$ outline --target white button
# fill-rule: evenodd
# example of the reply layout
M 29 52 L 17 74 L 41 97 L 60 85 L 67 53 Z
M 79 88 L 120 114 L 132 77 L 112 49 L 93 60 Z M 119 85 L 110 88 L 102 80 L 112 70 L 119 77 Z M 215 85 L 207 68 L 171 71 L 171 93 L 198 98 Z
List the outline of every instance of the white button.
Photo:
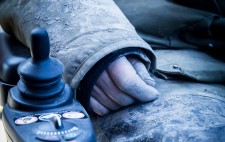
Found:
M 22 117 L 15 120 L 15 124 L 20 125 L 30 124 L 35 122 L 39 119 L 37 117 L 31 116 L 25 116 L 27 117 Z
M 66 118 L 71 119 L 75 119 L 84 118 L 85 117 L 84 113 L 78 112 L 67 112 L 63 114 L 63 117 Z

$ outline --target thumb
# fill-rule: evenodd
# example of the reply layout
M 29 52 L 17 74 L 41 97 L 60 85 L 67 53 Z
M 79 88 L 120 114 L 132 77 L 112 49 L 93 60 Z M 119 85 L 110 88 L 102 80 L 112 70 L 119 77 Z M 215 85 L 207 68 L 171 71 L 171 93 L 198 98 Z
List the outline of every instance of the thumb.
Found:
M 139 76 L 146 84 L 151 86 L 155 86 L 155 81 L 150 75 L 147 69 L 141 60 L 135 57 L 129 57 L 131 56 L 127 57 L 128 60 L 131 64 L 135 70 L 136 72 Z

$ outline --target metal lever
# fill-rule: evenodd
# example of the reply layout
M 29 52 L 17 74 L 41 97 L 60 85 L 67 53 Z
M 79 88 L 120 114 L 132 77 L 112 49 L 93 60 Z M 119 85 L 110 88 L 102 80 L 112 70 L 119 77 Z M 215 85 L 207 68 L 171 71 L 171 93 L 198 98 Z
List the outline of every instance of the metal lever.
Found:
M 63 125 L 60 117 L 56 115 L 52 117 L 51 117 L 50 121 L 51 121 L 56 129 L 62 129 L 63 127 Z

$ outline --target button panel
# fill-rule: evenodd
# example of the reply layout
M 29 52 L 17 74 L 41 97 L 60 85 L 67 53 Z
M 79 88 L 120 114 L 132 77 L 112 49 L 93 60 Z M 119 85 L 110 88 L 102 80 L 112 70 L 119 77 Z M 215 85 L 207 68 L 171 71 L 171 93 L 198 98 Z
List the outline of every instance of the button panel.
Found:
M 15 118 L 15 124 L 20 125 L 22 125 L 34 123 L 38 121 L 50 121 L 51 118 L 55 116 L 60 117 L 60 119 L 63 115 L 63 118 L 68 119 L 81 119 L 86 118 L 86 116 L 83 112 L 73 111 L 67 111 L 65 112 L 59 112 L 49 113 L 39 114 L 35 114 L 31 116 L 24 116 L 19 118 Z
M 57 131 L 45 131 L 39 130 L 37 131 L 37 135 L 62 135 L 72 132 L 78 131 L 78 128 L 75 126 L 67 130 Z
M 38 130 L 36 134 L 36 138 L 40 140 L 47 141 L 61 141 L 61 138 L 67 141 L 76 139 L 81 133 L 81 131 L 79 131 L 79 129 L 75 126 L 67 130 L 57 131 L 46 131 Z
M 77 139 L 82 133 L 82 131 L 78 129 L 78 127 L 74 124 L 65 120 L 74 119 L 81 119 L 86 118 L 86 116 L 83 112 L 73 111 L 64 111 L 62 112 L 42 113 L 38 114 L 34 114 L 31 116 L 26 116 L 15 119 L 15 121 L 14 121 L 16 125 L 22 125 L 35 123 L 38 123 L 38 125 L 37 124 L 35 135 L 36 139 L 42 141 L 50 142 L 71 141 L 76 141 L 76 137 Z M 64 127 L 62 124 L 62 127 L 58 128 L 59 129 L 48 127 L 53 125 L 49 123 L 53 122 L 53 118 L 59 118 L 61 123 L 66 125 Z M 37 122 L 41 122 L 43 123 L 39 123 Z

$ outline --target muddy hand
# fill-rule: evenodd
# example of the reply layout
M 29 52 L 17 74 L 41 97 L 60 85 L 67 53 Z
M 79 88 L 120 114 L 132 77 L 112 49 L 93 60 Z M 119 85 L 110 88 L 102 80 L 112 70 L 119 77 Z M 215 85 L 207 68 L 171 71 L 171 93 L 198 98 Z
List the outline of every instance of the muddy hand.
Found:
M 104 116 L 112 111 L 120 109 L 119 108 L 127 106 L 134 103 L 138 101 L 143 102 L 153 101 L 158 98 L 158 91 L 154 88 L 155 82 L 153 78 L 149 74 L 147 70 L 142 62 L 136 58 L 131 58 L 121 57 L 112 63 L 101 75 L 98 79 L 96 84 L 95 84 L 92 92 L 92 96 L 90 102 L 90 104 L 95 113 Z

